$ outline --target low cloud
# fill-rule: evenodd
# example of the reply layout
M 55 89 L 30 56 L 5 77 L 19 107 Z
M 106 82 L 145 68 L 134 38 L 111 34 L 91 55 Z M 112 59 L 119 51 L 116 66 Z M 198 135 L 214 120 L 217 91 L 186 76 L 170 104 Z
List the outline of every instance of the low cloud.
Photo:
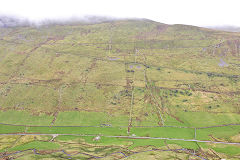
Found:
M 12 16 L 1 16 L 0 14 L 0 27 L 9 27 L 24 26 L 30 26 L 31 24 L 27 19 L 19 18 Z
M 10 27 L 27 26 L 31 26 L 35 27 L 51 25 L 59 25 L 72 24 L 76 24 L 80 23 L 85 24 L 92 24 L 106 22 L 114 21 L 118 20 L 129 19 L 136 19 L 134 18 L 118 18 L 102 16 L 87 16 L 77 17 L 58 19 L 46 19 L 39 21 L 31 21 L 27 19 L 13 16 L 0 15 L 0 27 Z

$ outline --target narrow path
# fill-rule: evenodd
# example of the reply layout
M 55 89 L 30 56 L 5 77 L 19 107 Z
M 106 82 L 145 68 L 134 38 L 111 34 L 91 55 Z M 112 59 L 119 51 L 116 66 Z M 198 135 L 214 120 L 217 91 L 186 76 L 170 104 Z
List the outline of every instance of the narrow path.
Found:
M 110 138 L 116 138 L 133 139 L 152 139 L 165 140 L 178 141 L 195 142 L 209 143 L 222 144 L 239 145 L 240 145 L 240 142 L 223 142 L 215 141 L 203 140 L 189 139 L 173 138 L 157 137 L 144 137 L 128 136 L 113 136 L 101 135 L 100 136 Z M 67 136 L 65 135 L 74 136 L 98 136 L 100 135 L 92 135 L 78 134 L 55 134 L 33 133 L 10 133 L 6 134 L 0 134 L 0 136 L 17 135 L 24 135 L 22 136 L 31 135 L 48 136 L 53 136 L 51 137 L 58 136 Z

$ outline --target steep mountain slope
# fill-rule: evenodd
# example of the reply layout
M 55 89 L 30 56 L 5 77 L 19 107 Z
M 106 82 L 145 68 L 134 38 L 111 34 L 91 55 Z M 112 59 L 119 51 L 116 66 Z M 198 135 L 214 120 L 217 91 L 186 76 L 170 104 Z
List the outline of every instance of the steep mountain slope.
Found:
M 140 20 L 122 20 L 90 24 L 47 25 L 39 27 L 8 27 L 0 28 L 0 113 L 1 133 L 39 133 L 60 134 L 100 135 L 104 137 L 99 141 L 93 141 L 85 137 L 68 137 L 60 136 L 53 142 L 47 143 L 60 143 L 73 141 L 81 146 L 99 143 L 108 149 L 112 144 L 117 150 L 111 151 L 94 152 L 93 155 L 100 157 L 121 150 L 125 155 L 130 156 L 135 152 L 157 149 L 161 150 L 165 145 L 182 158 L 189 156 L 210 158 L 230 158 L 239 156 L 239 145 L 225 144 L 198 143 L 193 141 L 185 142 L 178 139 L 194 139 L 206 141 L 218 141 L 229 143 L 239 143 L 240 105 L 240 34 L 213 30 L 185 25 L 169 25 L 155 22 L 150 20 L 144 19 Z M 38 135 L 37 141 L 32 138 L 28 138 L 23 142 L 13 145 L 9 142 L 0 148 L 1 152 L 12 153 L 16 151 L 33 148 L 44 151 L 44 148 L 31 147 L 37 142 L 43 143 L 44 135 Z M 174 138 L 179 140 L 150 140 L 113 138 L 103 136 L 136 136 L 141 137 L 151 137 Z M 70 147 L 64 149 L 72 153 L 77 152 L 69 143 Z M 156 154 L 155 158 L 166 154 L 161 152 Z M 111 158 L 116 159 L 124 155 L 116 155 Z M 1 139 L 10 139 L 5 134 Z M 91 153 L 83 149 L 78 152 Z M 46 150 L 54 150 L 55 145 Z M 177 148 L 185 148 L 186 150 L 174 150 Z M 86 126 L 82 128 L 69 126 Z M 5 124 L 18 125 L 23 126 L 11 126 Z M 142 156 L 150 157 L 150 153 Z M 23 145 L 29 144 L 30 148 Z M 95 151 L 97 146 L 92 146 Z M 61 128 L 55 126 L 66 126 Z

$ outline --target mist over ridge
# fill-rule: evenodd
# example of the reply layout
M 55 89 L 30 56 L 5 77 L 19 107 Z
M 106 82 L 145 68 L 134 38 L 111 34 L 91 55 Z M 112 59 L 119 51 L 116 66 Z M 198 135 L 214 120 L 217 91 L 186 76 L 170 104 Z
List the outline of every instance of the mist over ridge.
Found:
M 147 20 L 143 18 L 120 18 L 107 16 L 103 16 L 87 15 L 79 17 L 61 18 L 48 19 L 38 20 L 33 21 L 26 18 L 15 16 L 4 15 L 0 15 L 0 27 L 14 27 L 33 26 L 31 27 L 37 26 L 56 25 L 63 25 L 82 24 L 94 24 L 98 23 L 115 21 L 120 20 Z

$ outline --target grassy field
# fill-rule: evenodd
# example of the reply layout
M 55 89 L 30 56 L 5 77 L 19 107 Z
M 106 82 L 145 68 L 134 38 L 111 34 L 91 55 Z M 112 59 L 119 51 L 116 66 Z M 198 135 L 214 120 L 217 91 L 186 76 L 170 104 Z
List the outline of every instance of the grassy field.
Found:
M 37 135 L 35 139 L 28 136 L 1 136 L 0 160 L 3 154 L 10 154 L 19 151 L 28 150 L 23 153 L 17 153 L 19 159 L 31 159 L 71 157 L 67 153 L 74 155 L 78 153 L 84 153 L 71 158 L 82 159 L 101 157 L 105 159 L 119 159 L 126 155 L 126 159 L 143 159 L 175 158 L 186 159 L 203 157 L 209 159 L 223 158 L 236 159 L 240 156 L 239 145 L 228 145 L 152 139 L 126 139 L 103 137 L 98 141 L 93 140 L 96 135 L 117 136 L 134 136 L 206 140 L 239 143 L 240 125 L 222 126 L 230 124 L 240 124 L 240 66 L 239 33 L 231 33 L 184 25 L 168 25 L 148 20 L 121 20 L 94 24 L 53 25 L 38 27 L 28 27 L 0 28 L 1 37 L 0 44 L 0 133 L 29 133 L 70 134 L 93 135 L 91 136 L 58 136 L 51 142 L 51 137 Z M 37 149 L 37 155 L 33 149 Z M 175 149 L 187 149 L 179 151 Z

